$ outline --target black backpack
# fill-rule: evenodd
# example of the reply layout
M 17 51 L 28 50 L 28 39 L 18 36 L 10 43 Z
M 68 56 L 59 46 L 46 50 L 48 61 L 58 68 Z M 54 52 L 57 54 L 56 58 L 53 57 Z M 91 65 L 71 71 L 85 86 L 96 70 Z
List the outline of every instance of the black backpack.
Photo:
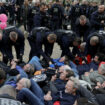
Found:
M 41 32 L 42 34 L 41 33 L 42 37 L 45 33 L 45 32 L 49 32 L 49 29 L 46 27 L 35 27 L 31 32 L 28 38 L 28 39 L 33 40 L 37 39 L 36 38 L 36 36 L 37 32 Z

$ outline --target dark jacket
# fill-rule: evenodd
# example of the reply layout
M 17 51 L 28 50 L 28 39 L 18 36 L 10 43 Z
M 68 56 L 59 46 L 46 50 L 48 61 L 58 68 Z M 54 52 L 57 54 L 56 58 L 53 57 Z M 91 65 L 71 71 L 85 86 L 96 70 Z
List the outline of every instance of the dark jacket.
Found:
M 51 33 L 53 32 L 49 32 L 49 28 L 48 30 L 47 28 L 43 30 L 44 29 L 39 29 L 42 27 L 37 27 L 33 29 L 28 38 L 29 42 L 31 46 L 31 48 L 34 53 L 34 55 L 39 56 L 39 58 L 41 54 L 45 60 L 48 61 L 49 61 L 49 57 L 51 56 L 53 48 L 54 43 L 49 43 L 47 39 L 47 36 Z M 43 51 L 42 46 L 43 44 L 45 47 L 45 52 Z
M 79 18 L 76 20 L 75 27 L 75 31 L 78 36 L 79 37 L 83 36 L 85 42 L 87 38 L 90 33 L 90 31 L 91 25 L 89 20 L 87 18 L 86 23 L 83 27 L 80 23 Z
M 98 70 L 98 68 L 99 64 L 93 61 L 92 62 L 88 64 L 78 65 L 77 68 L 79 75 L 83 75 L 85 72 L 89 72 L 91 70 L 89 69 Z
M 23 56 L 24 52 L 24 44 L 25 46 L 24 39 L 25 41 L 23 33 L 18 29 L 16 27 L 13 31 L 17 33 L 18 34 L 18 38 L 16 42 L 11 41 L 9 35 L 11 31 L 7 32 L 3 32 L 5 33 L 3 34 L 5 38 L 6 51 L 7 55 L 11 60 L 13 57 L 11 50 L 11 49 L 13 45 L 17 48 L 15 49 L 18 49 L 19 54 L 22 54 Z
M 100 13 L 97 11 L 96 11 L 92 13 L 91 18 L 91 23 L 93 30 L 95 30 L 96 31 L 104 28 L 105 24 L 102 24 L 101 22 L 102 20 L 105 21 L 105 12 L 101 13 Z
M 74 58 L 74 56 L 70 50 L 69 47 L 72 47 L 76 49 L 74 50 L 78 52 L 79 48 L 78 50 L 78 47 L 73 46 L 73 42 L 76 36 L 76 35 L 73 31 L 61 30 L 56 30 L 58 31 L 55 31 L 56 36 L 57 34 L 57 42 L 60 46 L 62 51 L 62 55 L 61 56 L 67 55 L 72 61 Z

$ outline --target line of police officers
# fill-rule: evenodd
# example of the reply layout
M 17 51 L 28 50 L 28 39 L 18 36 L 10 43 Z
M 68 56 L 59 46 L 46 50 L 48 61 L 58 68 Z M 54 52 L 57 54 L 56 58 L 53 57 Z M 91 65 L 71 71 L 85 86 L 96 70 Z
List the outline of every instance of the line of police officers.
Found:
M 80 6 L 78 0 L 74 1 L 67 15 L 65 12 L 67 12 L 65 8 L 71 5 L 67 4 L 66 7 L 60 4 L 58 0 L 53 4 L 48 5 L 48 8 L 47 7 L 44 3 L 38 4 L 36 4 L 32 7 L 29 5 L 28 0 L 21 1 L 21 4 L 18 0 L 16 2 L 20 3 L 17 12 L 21 12 L 21 16 L 18 15 L 20 20 L 18 22 L 23 19 L 24 26 L 26 30 L 30 32 L 28 39 L 31 49 L 29 56 L 29 60 L 30 59 L 34 56 L 36 56 L 40 57 L 41 54 L 47 62 L 50 63 L 50 57 L 52 53 L 53 49 L 54 42 L 56 42 L 59 44 L 62 51 L 62 55 L 61 56 L 67 55 L 71 60 L 74 60 L 75 56 L 75 54 L 81 55 L 79 50 L 79 46 L 81 42 L 81 35 L 86 43 L 87 40 L 85 51 L 84 54 L 85 57 L 88 53 L 89 54 L 93 57 L 94 53 L 100 52 L 100 51 L 104 53 L 104 50 L 99 50 L 101 45 L 101 49 L 103 49 L 105 45 L 104 40 L 104 31 L 100 32 L 99 30 L 103 30 L 104 29 L 105 21 L 105 9 L 104 5 L 101 5 L 97 6 L 97 4 L 93 3 L 93 5 L 88 5 L 87 1 L 83 0 L 82 4 Z M 8 60 L 13 60 L 12 49 L 13 44 L 16 50 L 17 58 L 21 61 L 24 54 L 24 35 L 18 28 L 14 27 L 7 27 L 0 35 L 0 49 L 3 54 L 3 59 L 6 64 Z M 63 19 L 67 19 L 71 21 L 71 30 L 62 29 L 63 27 L 62 28 Z M 42 50 L 42 45 L 46 46 L 45 47 L 45 51 Z M 69 47 L 73 47 L 73 53 L 69 48 Z M 89 36 L 92 32 L 93 34 Z M 97 33 L 99 34 L 97 36 L 96 32 Z M 95 38 L 92 36 L 96 36 Z M 99 47 L 94 47 L 97 46 Z

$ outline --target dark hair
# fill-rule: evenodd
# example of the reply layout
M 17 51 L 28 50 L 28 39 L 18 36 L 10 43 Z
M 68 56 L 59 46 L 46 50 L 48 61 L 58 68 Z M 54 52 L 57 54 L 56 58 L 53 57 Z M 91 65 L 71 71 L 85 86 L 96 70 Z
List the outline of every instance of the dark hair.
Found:
M 81 44 L 81 38 L 79 37 L 75 37 L 74 41 L 78 43 L 79 44 Z
M 41 7 L 47 5 L 45 3 L 41 3 L 40 6 Z
M 5 79 L 6 79 L 6 75 L 4 70 L 1 68 L 0 69 L 0 80 Z
M 101 61 L 105 61 L 105 55 L 102 53 L 96 53 L 95 57 L 96 56 L 98 56 L 98 60 Z
M 69 77 L 74 76 L 74 72 L 70 70 L 67 69 L 66 71 L 67 73 L 66 78 L 71 78 Z

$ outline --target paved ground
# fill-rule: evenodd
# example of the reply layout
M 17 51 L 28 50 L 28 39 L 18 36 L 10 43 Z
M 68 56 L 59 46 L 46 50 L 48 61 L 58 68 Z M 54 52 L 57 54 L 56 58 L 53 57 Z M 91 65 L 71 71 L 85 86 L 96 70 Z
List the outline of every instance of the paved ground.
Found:
M 30 48 L 27 38 L 27 34 L 23 34 L 25 35 L 25 49 L 23 59 L 26 63 L 27 62 L 29 57 Z M 52 57 L 53 58 L 59 58 L 61 54 L 61 51 L 59 46 L 55 43 L 54 46 Z M 20 28 L 24 33 L 24 27 L 22 26 Z M 14 48 L 13 49 L 13 53 L 15 57 L 16 54 Z

